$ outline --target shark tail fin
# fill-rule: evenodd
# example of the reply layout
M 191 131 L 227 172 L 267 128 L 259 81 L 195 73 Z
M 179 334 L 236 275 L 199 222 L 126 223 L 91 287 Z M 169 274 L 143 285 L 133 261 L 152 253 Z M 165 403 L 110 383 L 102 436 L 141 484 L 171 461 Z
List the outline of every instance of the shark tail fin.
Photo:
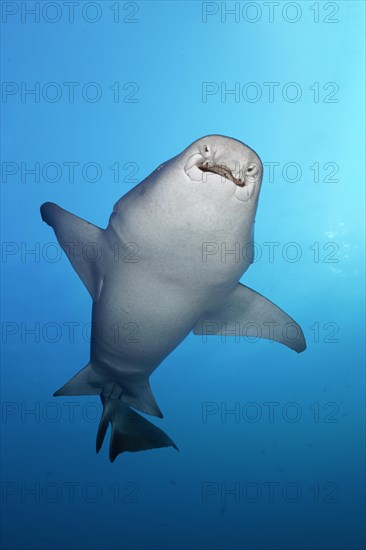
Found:
M 106 398 L 101 396 L 103 407 L 103 413 L 98 430 L 96 442 L 96 449 L 98 453 L 104 441 L 104 439 L 110 422 L 112 426 L 112 430 L 109 451 L 109 458 L 112 463 L 119 454 L 127 451 L 132 452 L 171 446 L 178 450 L 177 447 L 167 434 L 133 410 L 127 405 L 119 399 L 111 398 Z

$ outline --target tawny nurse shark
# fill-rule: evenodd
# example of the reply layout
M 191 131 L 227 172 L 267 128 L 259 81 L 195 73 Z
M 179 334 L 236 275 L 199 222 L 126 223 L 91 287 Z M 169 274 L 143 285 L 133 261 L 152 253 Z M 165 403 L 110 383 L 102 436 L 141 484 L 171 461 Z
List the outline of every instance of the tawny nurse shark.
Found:
M 52 227 L 61 246 L 88 290 L 93 301 L 90 363 L 54 394 L 58 396 L 100 395 L 103 405 L 103 412 L 97 435 L 97 452 L 101 447 L 110 422 L 112 426 L 109 454 L 111 462 L 123 451 L 136 451 L 176 445 L 165 433 L 137 412 L 163 417 L 150 388 L 149 377 L 169 353 L 177 347 L 192 330 L 195 335 L 214 335 L 229 334 L 239 330 L 241 334 L 274 340 L 300 353 L 306 346 L 304 336 L 298 324 L 275 304 L 239 282 L 253 260 L 253 230 L 262 176 L 262 164 L 258 155 L 244 143 L 224 136 L 209 135 L 194 142 L 179 155 L 164 163 L 116 203 L 106 229 L 99 228 L 52 203 L 44 203 L 41 208 L 42 219 Z M 223 242 L 230 249 L 237 245 L 242 252 L 239 259 L 214 253 Z M 85 253 L 93 244 L 97 254 Z M 128 250 L 128 254 L 115 253 Z

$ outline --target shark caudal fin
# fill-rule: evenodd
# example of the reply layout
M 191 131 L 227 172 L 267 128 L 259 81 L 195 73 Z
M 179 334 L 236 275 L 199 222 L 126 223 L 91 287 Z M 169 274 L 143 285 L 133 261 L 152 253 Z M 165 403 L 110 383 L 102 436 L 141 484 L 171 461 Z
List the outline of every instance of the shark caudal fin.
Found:
M 96 451 L 99 452 L 103 443 L 108 427 L 110 422 L 112 426 L 112 430 L 109 451 L 109 458 L 112 463 L 120 453 L 127 452 L 135 452 L 157 448 L 173 446 L 178 451 L 177 447 L 167 434 L 133 410 L 119 399 L 112 399 L 101 396 L 103 407 L 103 413 L 98 430 L 96 442 Z
M 147 380 L 136 384 L 129 384 L 124 388 L 119 384 L 105 377 L 94 369 L 90 363 L 80 371 L 53 395 L 55 396 L 100 395 L 103 405 L 103 413 L 97 435 L 96 448 L 98 453 L 102 445 L 110 422 L 112 427 L 109 455 L 112 463 L 120 453 L 128 451 L 133 452 L 171 446 L 178 450 L 174 442 L 160 429 L 132 409 L 129 405 L 149 414 L 161 417 L 163 416 L 154 398 Z

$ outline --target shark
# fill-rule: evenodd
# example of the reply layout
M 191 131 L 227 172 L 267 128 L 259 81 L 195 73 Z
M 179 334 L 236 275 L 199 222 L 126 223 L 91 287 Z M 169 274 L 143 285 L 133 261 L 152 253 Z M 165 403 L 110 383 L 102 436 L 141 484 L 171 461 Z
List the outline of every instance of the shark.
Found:
M 109 457 L 112 463 L 120 453 L 140 451 L 168 446 L 178 449 L 173 440 L 162 430 L 142 415 L 164 417 L 150 387 L 149 378 L 161 363 L 191 332 L 202 337 L 238 334 L 278 342 L 299 353 L 306 349 L 305 338 L 299 325 L 286 313 L 271 301 L 239 281 L 253 262 L 254 252 L 254 225 L 262 179 L 263 165 L 257 153 L 241 141 L 223 135 L 208 135 L 197 140 L 176 156 L 160 165 L 146 178 L 125 194 L 115 205 L 106 228 L 100 228 L 48 201 L 41 206 L 41 218 L 53 229 L 57 239 L 76 272 L 86 287 L 93 302 L 90 359 L 86 366 L 53 395 L 58 396 L 99 395 L 104 407 L 96 437 L 96 451 L 100 451 L 110 424 L 111 428 Z M 235 256 L 217 253 L 223 243 L 229 249 L 237 246 L 242 253 Z

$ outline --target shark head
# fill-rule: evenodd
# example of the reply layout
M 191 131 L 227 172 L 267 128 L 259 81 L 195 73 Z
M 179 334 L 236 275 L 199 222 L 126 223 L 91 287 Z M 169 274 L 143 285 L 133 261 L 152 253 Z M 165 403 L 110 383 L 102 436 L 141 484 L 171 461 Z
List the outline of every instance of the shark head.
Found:
M 209 186 L 213 187 L 216 193 L 226 196 L 231 194 L 238 200 L 244 203 L 248 203 L 248 207 L 257 202 L 262 178 L 262 163 L 258 155 L 250 148 L 242 142 L 228 137 L 217 135 L 209 135 L 198 140 L 188 147 L 182 154 L 182 164 L 185 174 L 189 181 L 197 185 L 201 184 L 205 187 Z
M 147 232 L 152 235 L 161 231 L 164 236 L 156 237 L 156 242 L 166 244 L 175 232 L 180 235 L 182 231 L 191 242 L 195 233 L 198 241 L 202 232 L 206 239 L 208 234 L 215 238 L 238 239 L 240 234 L 245 242 L 250 240 L 257 206 L 262 177 L 262 164 L 258 155 L 249 147 L 240 141 L 220 135 L 209 135 L 195 141 L 179 154 L 159 166 L 144 180 L 116 203 L 110 221 L 117 231 L 126 231 L 126 227 L 145 227 Z

